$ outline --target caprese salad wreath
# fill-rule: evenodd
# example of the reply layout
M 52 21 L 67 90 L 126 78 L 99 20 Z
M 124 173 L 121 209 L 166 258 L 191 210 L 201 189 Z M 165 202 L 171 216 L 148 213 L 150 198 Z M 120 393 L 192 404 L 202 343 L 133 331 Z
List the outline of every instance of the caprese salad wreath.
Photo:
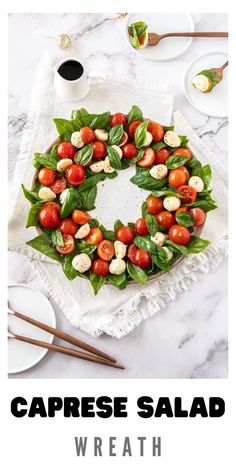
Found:
M 42 233 L 26 244 L 60 263 L 65 274 L 70 281 L 81 275 L 91 281 L 95 295 L 107 280 L 120 289 L 124 289 L 130 279 L 145 285 L 150 276 L 169 269 L 178 258 L 194 253 L 198 253 L 207 247 L 209 242 L 194 235 L 195 229 L 205 222 L 206 212 L 215 209 L 216 205 L 208 188 L 211 180 L 211 168 L 193 157 L 188 147 L 188 137 L 176 134 L 173 127 L 165 127 L 153 121 L 144 119 L 140 108 L 134 105 L 128 114 L 107 112 L 100 114 L 90 114 L 84 109 L 72 111 L 71 120 L 55 118 L 54 121 L 60 138 L 47 154 L 35 153 L 33 163 L 38 173 L 31 190 L 27 190 L 22 184 L 24 195 L 31 203 L 26 226 L 35 226 L 40 228 Z M 142 205 L 140 218 L 134 222 L 115 221 L 113 230 L 107 229 L 87 213 L 94 208 L 97 191 L 97 183 L 107 178 L 115 178 L 118 172 L 130 166 L 134 164 L 136 171 L 130 182 L 151 192 Z

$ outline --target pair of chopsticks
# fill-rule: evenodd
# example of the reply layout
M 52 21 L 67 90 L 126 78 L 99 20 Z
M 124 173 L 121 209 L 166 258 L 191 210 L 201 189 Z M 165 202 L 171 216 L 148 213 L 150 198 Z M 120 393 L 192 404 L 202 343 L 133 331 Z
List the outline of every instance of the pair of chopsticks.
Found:
M 77 350 L 61 346 L 53 343 L 53 344 L 11 333 L 13 338 L 31 344 L 61 353 L 74 357 L 104 365 L 120 369 L 124 369 L 124 366 L 117 362 L 113 357 L 82 341 L 62 331 L 47 325 L 41 322 L 30 317 L 20 313 L 13 310 L 8 307 L 8 313 L 17 317 L 47 332 L 52 334 L 57 337 L 86 351 L 93 354 L 88 354 Z

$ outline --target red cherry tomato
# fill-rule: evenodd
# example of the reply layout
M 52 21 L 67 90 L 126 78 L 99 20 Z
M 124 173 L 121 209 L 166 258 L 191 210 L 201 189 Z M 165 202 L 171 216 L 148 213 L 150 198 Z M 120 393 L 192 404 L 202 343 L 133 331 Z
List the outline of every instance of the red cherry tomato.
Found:
M 155 154 L 152 148 L 148 147 L 147 147 L 143 156 L 137 163 L 138 166 L 143 167 L 149 167 L 154 163 L 155 159 Z
M 175 219 L 174 215 L 170 212 L 166 210 L 159 213 L 156 218 L 157 218 L 157 221 L 163 228 L 168 229 L 175 223 Z
M 137 249 L 135 257 L 135 264 L 139 267 L 143 269 L 145 269 L 147 268 L 151 265 L 152 261 L 150 256 L 148 252 L 143 249 Z
M 114 125 L 123 124 L 125 127 L 127 120 L 126 116 L 122 113 L 117 113 L 113 115 L 112 115 L 110 119 L 110 123 L 111 127 L 112 127 L 116 126 Z
M 187 207 L 179 207 L 175 212 L 175 214 L 181 212 L 188 212 L 189 211 Z
M 74 236 L 76 233 L 78 229 L 78 225 L 70 218 L 65 218 L 60 221 L 59 228 L 61 230 L 62 234 L 68 234 L 72 236 Z
M 144 217 L 140 217 L 135 223 L 135 230 L 137 234 L 142 235 L 147 235 L 149 232 L 146 222 L 145 218 Z
M 134 231 L 128 226 L 123 226 L 119 228 L 118 228 L 115 233 L 116 239 L 117 239 L 125 244 L 132 242 L 135 236 Z
M 131 159 L 137 156 L 138 151 L 137 147 L 134 144 L 130 143 L 126 143 L 122 148 L 123 156 L 123 158 Z
M 147 198 L 146 204 L 147 202 L 147 207 L 148 213 L 152 214 L 156 214 L 160 213 L 163 209 L 163 203 L 162 199 L 158 197 L 151 196 Z
M 183 185 L 177 188 L 179 194 L 187 198 L 181 199 L 182 203 L 191 203 L 195 202 L 197 195 L 197 194 L 196 190 L 192 187 L 188 185 Z
M 41 225 L 45 228 L 49 229 L 58 227 L 59 223 L 60 223 L 59 212 L 54 208 L 53 207 L 46 204 L 40 209 L 38 216 L 38 220 Z
M 93 159 L 98 160 L 104 157 L 106 153 L 106 146 L 104 142 L 100 141 L 95 141 L 93 144 Z
M 168 234 L 171 241 L 172 241 L 176 244 L 185 245 L 190 241 L 191 236 L 189 231 L 188 228 L 185 227 L 181 225 L 175 224 L 170 229 Z
M 56 245 L 56 248 L 59 253 L 64 254 L 69 254 L 73 252 L 75 248 L 75 243 L 74 239 L 71 235 L 67 234 L 64 234 L 63 237 L 64 245 L 62 246 Z
M 75 186 L 79 186 L 86 178 L 86 174 L 84 168 L 79 164 L 72 164 L 67 168 L 65 173 L 67 178 L 68 182 Z
M 206 218 L 206 214 L 203 209 L 196 207 L 197 208 L 190 209 L 190 214 L 191 212 L 194 218 L 194 226 L 202 226 L 200 225 L 204 224 Z
M 168 183 L 173 187 L 177 188 L 185 184 L 186 180 L 186 176 L 184 171 L 177 168 L 178 169 L 171 170 L 168 177 Z
M 191 158 L 192 156 L 192 154 L 190 150 L 186 148 L 179 148 L 173 152 L 173 155 L 179 155 L 185 157 Z
M 67 185 L 67 182 L 65 177 L 63 176 L 57 176 L 53 184 L 50 187 L 50 188 L 55 194 L 59 194 L 66 189 Z
M 82 140 L 85 144 L 89 144 L 95 141 L 96 137 L 94 130 L 88 127 L 82 127 L 80 130 L 80 135 Z
M 41 184 L 48 187 L 54 183 L 56 177 L 56 173 L 55 170 L 49 169 L 45 167 L 41 169 L 40 170 L 38 174 L 38 179 Z
M 185 174 L 186 179 L 185 184 L 189 179 L 189 173 L 186 167 L 184 166 L 180 166 L 178 169 L 183 171 Z
M 150 122 L 148 125 L 147 130 L 151 133 L 153 137 L 153 141 L 156 142 L 161 141 L 164 135 L 164 130 L 163 126 L 155 122 Z
M 166 149 L 164 148 L 156 152 L 155 153 L 155 163 L 158 164 L 165 164 L 165 163 L 167 159 L 170 155 L 170 152 Z
M 53 202 L 49 202 L 45 203 L 44 207 L 49 206 L 53 208 L 60 214 L 61 208 L 61 207 L 58 203 L 51 201 Z
M 128 258 L 131 262 L 135 264 L 136 253 L 138 249 L 138 248 L 135 244 L 131 244 L 128 248 Z
M 76 224 L 83 225 L 87 223 L 91 220 L 91 216 L 85 212 L 84 212 L 80 210 L 75 209 L 72 214 L 72 219 Z
M 107 240 L 102 240 L 98 246 L 97 252 L 99 257 L 103 260 L 108 261 L 110 261 L 115 254 L 114 245 L 111 241 Z
M 129 125 L 128 132 L 128 133 L 131 139 L 134 139 L 135 131 L 138 126 L 142 123 L 140 122 L 142 121 L 138 120 L 133 122 Z
M 108 275 L 109 273 L 109 264 L 107 261 L 100 259 L 96 259 L 92 264 L 92 265 L 91 269 L 94 274 L 98 276 L 102 276 L 104 277 Z
M 77 149 L 69 142 L 65 141 L 60 143 L 59 144 L 57 147 L 57 151 L 58 155 L 61 159 L 64 158 L 68 158 L 73 159 L 75 154 L 77 151 Z
M 85 240 L 88 244 L 97 245 L 103 240 L 103 235 L 100 229 L 101 228 L 96 227 L 92 227 L 89 234 L 85 239 Z

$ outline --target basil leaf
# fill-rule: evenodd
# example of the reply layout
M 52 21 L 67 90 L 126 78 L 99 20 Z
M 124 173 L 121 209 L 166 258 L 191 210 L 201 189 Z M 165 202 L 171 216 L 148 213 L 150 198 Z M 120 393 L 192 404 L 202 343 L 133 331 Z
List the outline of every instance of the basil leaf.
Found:
M 105 180 L 108 175 L 113 175 L 111 174 L 106 174 L 102 172 L 93 175 L 89 177 L 83 182 L 82 182 L 78 188 L 78 195 L 86 190 L 93 188 L 98 182 L 103 181 Z
M 120 221 L 122 220 L 117 219 L 114 223 L 114 231 L 115 231 L 119 228 L 124 226 L 124 224 Z
M 139 42 L 137 33 L 135 29 L 134 23 L 129 26 L 128 27 L 128 32 L 129 40 L 132 45 L 134 48 L 138 48 L 139 46 Z
M 21 185 L 25 198 L 31 202 L 31 203 L 35 203 L 39 201 L 41 201 L 41 200 L 37 193 L 36 192 L 27 190 L 23 184 Z
M 206 248 L 210 243 L 209 241 L 205 240 L 202 239 L 196 236 L 192 236 L 191 241 L 187 244 L 186 248 L 187 247 L 189 253 L 193 253 L 195 254 L 200 252 Z
M 194 218 L 192 214 L 185 211 L 181 211 L 176 213 L 175 218 L 178 224 L 182 225 L 186 227 L 190 227 L 193 226 L 194 222 Z
M 85 189 L 84 191 L 79 193 L 78 197 L 78 204 L 77 202 L 78 207 L 84 210 L 88 210 L 87 211 L 95 209 L 95 202 L 97 194 L 97 188 L 95 185 L 94 187 Z
M 145 33 L 148 27 L 148 26 L 145 22 L 139 21 L 140 22 L 135 22 L 134 24 L 135 30 L 139 39 L 143 34 L 144 33 Z
M 158 225 L 157 221 L 156 216 L 149 214 L 148 213 L 145 217 L 146 223 L 150 234 L 153 236 L 157 233 L 158 229 Z
M 188 136 L 180 135 L 179 136 L 180 140 L 181 138 L 181 147 L 185 147 L 186 148 L 188 146 L 189 140 L 187 137 Z
M 143 284 L 141 285 L 145 285 L 147 281 L 147 276 L 143 269 L 142 269 L 128 261 L 127 264 L 127 270 L 131 278 L 137 282 Z
M 127 119 L 128 125 L 135 121 L 142 121 L 143 119 L 143 115 L 141 110 L 137 105 L 133 105 L 131 109 L 127 115 Z
M 58 162 L 59 158 L 57 150 L 58 146 L 59 143 L 57 143 L 53 145 L 50 151 L 50 156 L 51 154 L 52 159 L 56 159 Z
M 91 144 L 87 144 L 89 145 L 86 145 L 76 153 L 74 160 L 79 164 L 83 166 L 86 166 L 92 160 L 93 152 L 93 145 Z
M 60 136 L 64 134 L 64 133 L 72 134 L 75 130 L 74 124 L 70 120 L 58 118 L 54 118 L 53 121 L 55 123 L 57 131 Z
M 121 141 L 124 131 L 123 126 L 122 124 L 117 124 L 119 125 L 116 125 L 110 129 L 108 139 L 108 145 L 118 145 Z
M 58 229 L 54 230 L 53 230 L 51 234 L 51 240 L 53 245 L 57 245 L 62 247 L 64 246 L 64 242 L 62 234 L 60 230 Z
M 162 141 L 152 144 L 151 145 L 151 146 L 154 151 L 154 152 L 158 152 L 160 150 L 167 147 L 167 145 Z
M 157 246 L 157 253 L 155 254 L 151 254 L 151 256 L 152 260 L 157 267 L 162 270 L 165 271 L 169 270 L 170 265 L 168 259 L 167 255 L 164 249 L 162 248 Z
M 211 168 L 209 164 L 208 164 L 202 167 L 202 177 L 204 184 L 204 188 L 206 189 L 208 188 L 212 177 L 212 173 Z
M 38 201 L 32 205 L 29 211 L 26 224 L 26 228 L 33 226 L 38 226 L 38 214 L 41 208 L 46 201 Z
M 86 109 L 82 108 L 78 110 L 73 110 L 71 114 L 71 119 L 75 130 L 78 130 L 85 125 L 84 118 L 85 116 L 89 115 Z
M 217 206 L 214 201 L 203 200 L 199 200 L 192 203 L 186 204 L 184 205 L 188 207 L 189 208 L 196 208 L 198 207 L 202 209 L 206 212 L 211 211 L 217 208 Z
M 167 178 L 161 179 L 155 179 L 151 176 L 149 171 L 148 170 L 144 170 L 142 171 L 138 171 L 135 176 L 133 176 L 130 180 L 133 184 L 137 185 L 140 188 L 147 190 L 155 190 L 164 187 L 167 183 Z
M 143 249 L 151 254 L 157 254 L 157 247 L 155 243 L 151 241 L 151 239 L 147 236 L 136 236 L 134 240 L 134 244 L 140 248 Z
M 166 239 L 164 245 L 165 245 L 169 247 L 174 253 L 180 253 L 186 256 L 188 256 L 188 250 L 186 246 L 176 244 L 170 240 Z
M 34 162 L 48 168 L 53 170 L 57 170 L 57 165 L 58 159 L 57 159 L 49 154 L 35 153 L 34 158 Z
M 127 281 L 128 283 L 126 273 L 122 273 L 124 274 L 117 275 L 113 274 L 109 274 L 108 276 L 108 280 L 116 287 L 121 290 L 123 290 L 125 287 L 126 289 Z
M 77 190 L 72 187 L 71 187 L 68 192 L 64 201 L 62 205 L 60 216 L 62 218 L 64 218 L 68 216 L 76 207 L 78 203 L 78 194 Z
M 110 165 L 115 169 L 121 169 L 122 167 L 121 159 L 118 153 L 115 149 L 110 146 L 107 146 L 107 153 L 110 161 Z
M 106 228 L 102 225 L 100 225 L 100 230 L 102 231 L 104 238 L 111 241 L 115 241 L 116 240 L 115 236 L 115 232 L 111 230 L 106 230 Z
M 142 217 L 144 217 L 148 214 L 147 205 L 146 201 L 144 201 L 141 207 Z
M 99 223 L 98 220 L 97 220 L 93 218 L 89 221 L 89 226 L 92 227 L 99 227 Z
M 71 254 L 69 254 L 64 257 L 62 268 L 66 276 L 69 280 L 72 280 L 76 278 L 79 274 L 77 270 L 73 267 L 72 262 L 73 258 L 75 257 L 75 253 Z
M 93 288 L 94 294 L 97 295 L 98 291 L 101 289 L 104 284 L 106 280 L 106 277 L 98 276 L 97 276 L 91 272 L 90 275 L 90 281 Z
M 144 155 L 145 151 L 145 149 L 141 148 L 138 152 L 137 156 L 131 159 L 128 159 L 129 164 L 133 164 L 138 162 Z
M 99 114 L 95 117 L 93 119 L 90 124 L 90 127 L 93 129 L 107 129 L 108 125 L 109 127 L 109 122 L 111 115 L 111 113 L 109 112 L 105 112 L 101 114 Z
M 128 222 L 128 227 L 130 227 L 134 232 L 135 230 L 135 224 L 132 222 Z
M 145 121 L 142 123 L 136 128 L 135 133 L 135 144 L 139 150 L 142 146 L 143 146 L 146 138 L 147 127 L 148 125 L 148 121 Z
M 202 165 L 200 161 L 196 159 L 192 159 L 188 162 L 187 166 L 190 170 L 191 171 L 191 175 L 200 176 L 198 177 L 202 178 Z
M 185 164 L 189 159 L 190 158 L 179 155 L 172 155 L 168 157 L 165 163 L 165 164 L 168 168 L 169 169 L 175 169 Z
M 203 191 L 198 193 L 197 196 L 199 199 L 200 200 L 207 200 L 213 202 L 214 202 L 213 197 L 212 199 L 211 194 L 212 190 L 203 190 Z
M 94 245 L 83 242 L 79 243 L 78 242 L 77 246 L 79 253 L 84 253 L 88 255 L 92 254 L 97 248 L 97 245 Z
M 165 196 L 173 196 L 177 197 L 181 199 L 182 198 L 186 198 L 182 195 L 178 194 L 177 190 L 175 191 L 170 190 L 166 189 L 161 190 L 153 191 L 151 195 L 152 195 L 159 198 L 160 197 Z
M 170 126 L 164 126 L 164 128 L 165 132 L 170 131 L 174 131 L 174 126 L 172 125 Z
M 42 253 L 50 258 L 62 263 L 62 259 L 61 257 L 52 244 L 50 239 L 49 238 L 46 234 L 41 234 L 43 235 L 38 236 L 32 240 L 28 241 L 26 244 Z

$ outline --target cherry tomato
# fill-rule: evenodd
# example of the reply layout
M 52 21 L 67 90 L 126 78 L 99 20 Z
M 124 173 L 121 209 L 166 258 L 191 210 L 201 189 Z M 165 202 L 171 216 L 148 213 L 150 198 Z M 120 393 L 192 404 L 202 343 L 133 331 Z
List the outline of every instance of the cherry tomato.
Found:
M 56 248 L 59 253 L 64 254 L 69 254 L 73 252 L 75 248 L 75 243 L 74 239 L 71 235 L 67 234 L 64 234 L 63 236 L 64 246 L 62 246 L 56 245 Z
M 185 245 L 190 241 L 191 236 L 189 231 L 188 228 L 185 227 L 181 225 L 175 224 L 170 229 L 168 234 L 171 241 L 172 241 L 176 244 Z
M 38 220 L 41 225 L 45 228 L 49 229 L 58 227 L 60 220 L 58 211 L 54 208 L 53 207 L 46 204 L 47 205 L 43 205 L 39 212 L 38 216 Z
M 133 122 L 129 125 L 128 132 L 128 133 L 131 139 L 134 139 L 135 131 L 138 126 L 142 123 L 140 122 L 142 121 L 138 120 Z
M 65 173 L 66 175 L 66 177 L 69 182 L 70 183 L 75 186 L 79 186 L 86 178 L 86 174 L 84 168 L 79 164 L 72 164 L 67 168 Z
M 98 276 L 104 276 L 104 277 L 108 275 L 109 273 L 109 264 L 107 261 L 100 259 L 96 259 L 92 264 L 92 265 L 91 269 L 94 274 Z
M 38 179 L 41 184 L 48 187 L 54 183 L 56 176 L 56 171 L 45 167 L 41 169 L 40 170 L 38 174 Z
M 85 240 L 88 244 L 97 245 L 103 240 L 103 235 L 100 229 L 101 228 L 96 227 L 92 227 L 89 234 L 85 239 Z
M 60 221 L 59 228 L 61 230 L 62 234 L 67 234 L 73 236 L 75 235 L 78 229 L 78 225 L 70 218 L 65 218 Z
M 153 141 L 156 142 L 161 141 L 163 137 L 165 132 L 163 126 L 155 122 L 150 122 L 148 125 L 147 130 L 151 133 L 153 137 Z
M 57 176 L 53 184 L 50 187 L 50 188 L 55 194 L 59 194 L 66 189 L 67 185 L 67 182 L 65 177 L 63 176 Z
M 83 225 L 87 223 L 91 220 L 91 216 L 85 212 L 84 212 L 80 210 L 75 209 L 72 214 L 72 219 L 76 224 Z
M 137 156 L 138 151 L 137 147 L 134 144 L 130 143 L 126 143 L 122 148 L 123 156 L 123 158 L 131 159 Z
M 147 147 L 143 156 L 137 163 L 138 166 L 143 167 L 149 167 L 154 163 L 155 159 L 155 154 L 152 148 L 148 147 Z
M 111 241 L 107 240 L 103 240 L 98 246 L 97 252 L 99 257 L 103 260 L 108 261 L 110 261 L 115 254 L 114 245 Z
M 144 217 L 140 217 L 135 223 L 135 230 L 137 234 L 142 235 L 147 235 L 149 232 L 146 222 L 145 218 Z
M 192 156 L 192 155 L 189 149 L 185 148 L 179 148 L 173 152 L 173 155 L 182 155 L 180 156 L 191 158 Z
M 168 183 L 173 187 L 177 188 L 185 184 L 186 180 L 186 176 L 184 171 L 177 168 L 178 169 L 171 170 L 168 177 Z
M 197 196 L 197 194 L 196 190 L 192 187 L 188 185 L 183 185 L 177 188 L 178 192 L 178 193 L 186 197 L 187 198 L 182 199 L 182 203 L 191 203 L 195 201 Z
M 164 148 L 156 152 L 155 153 L 155 163 L 158 164 L 165 164 L 165 163 L 167 159 L 170 155 L 170 152 L 166 149 Z
M 170 212 L 166 210 L 159 213 L 158 214 L 156 218 L 157 218 L 157 221 L 163 228 L 168 229 L 175 223 L 175 219 L 174 215 Z
M 139 247 L 136 252 L 135 259 L 135 264 L 139 267 L 143 269 L 145 269 L 149 267 L 151 265 L 152 261 L 150 256 L 148 252 L 143 249 L 139 249 Z
M 187 207 L 179 207 L 175 212 L 175 213 L 184 212 L 188 212 L 189 211 Z
M 85 144 L 89 144 L 95 141 L 96 137 L 95 133 L 93 129 L 89 127 L 82 127 L 80 130 L 80 135 L 82 140 Z
M 61 207 L 58 203 L 51 201 L 53 202 L 49 202 L 45 203 L 44 207 L 49 206 L 53 208 L 60 214 L 61 208 Z
M 147 203 L 147 207 L 148 213 L 152 214 L 156 214 L 160 213 L 163 209 L 163 202 L 161 198 L 152 196 L 149 196 L 146 202 Z
M 131 244 L 128 248 L 128 258 L 131 262 L 135 264 L 136 253 L 138 249 L 138 248 L 135 244 Z
M 113 115 L 112 115 L 110 119 L 110 124 L 112 128 L 114 126 L 120 124 L 126 125 L 127 120 L 126 116 L 122 113 L 117 113 Z
M 106 153 L 106 146 L 104 142 L 100 141 L 95 141 L 93 144 L 93 159 L 98 160 L 104 157 Z
M 65 142 L 61 142 L 57 147 L 57 151 L 58 155 L 61 159 L 64 158 L 68 158 L 73 159 L 75 154 L 77 151 L 77 150 L 70 142 L 64 141 Z
M 116 239 L 117 239 L 125 244 L 132 242 L 135 236 L 134 231 L 128 226 L 123 226 L 119 228 L 118 228 L 115 233 Z
M 178 169 L 183 171 L 185 174 L 186 179 L 185 184 L 189 179 L 189 173 L 186 167 L 185 166 L 181 166 L 179 167 L 178 168 Z
M 204 224 L 206 218 L 206 214 L 203 209 L 196 207 L 197 208 L 190 209 L 190 214 L 191 212 L 194 218 L 194 226 L 202 226 L 200 225 Z

